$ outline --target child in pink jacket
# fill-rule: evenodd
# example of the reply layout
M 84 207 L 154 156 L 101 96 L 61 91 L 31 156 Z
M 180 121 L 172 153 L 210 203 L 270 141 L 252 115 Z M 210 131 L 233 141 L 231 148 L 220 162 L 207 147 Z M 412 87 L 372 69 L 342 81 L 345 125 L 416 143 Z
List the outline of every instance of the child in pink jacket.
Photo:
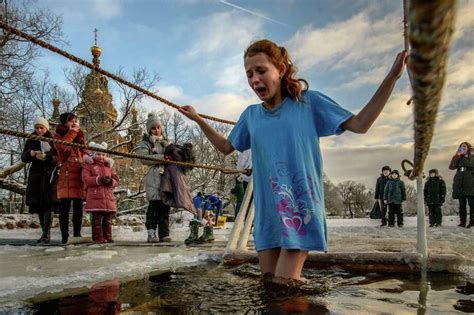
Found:
M 96 243 L 100 244 L 113 242 L 112 233 L 112 219 L 116 212 L 116 203 L 113 191 L 119 181 L 118 177 L 112 168 L 113 160 L 107 157 L 106 153 L 98 152 L 91 152 L 91 158 L 85 158 L 82 173 L 82 179 L 87 188 L 85 211 L 92 214 L 92 220 L 91 224 L 92 232 L 92 238 Z M 92 142 L 88 146 L 104 149 L 108 148 L 106 143 L 99 144 Z

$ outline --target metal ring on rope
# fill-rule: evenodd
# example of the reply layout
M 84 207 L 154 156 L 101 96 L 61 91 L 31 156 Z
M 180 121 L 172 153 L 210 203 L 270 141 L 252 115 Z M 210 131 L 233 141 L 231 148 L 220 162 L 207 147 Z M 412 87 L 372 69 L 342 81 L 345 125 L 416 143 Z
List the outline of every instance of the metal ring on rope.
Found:
M 410 161 L 406 159 L 405 159 L 401 162 L 401 166 L 404 172 L 404 175 L 413 181 L 414 177 L 412 177 L 414 164 Z M 409 164 L 412 168 L 413 169 L 407 169 L 405 165 L 405 164 Z

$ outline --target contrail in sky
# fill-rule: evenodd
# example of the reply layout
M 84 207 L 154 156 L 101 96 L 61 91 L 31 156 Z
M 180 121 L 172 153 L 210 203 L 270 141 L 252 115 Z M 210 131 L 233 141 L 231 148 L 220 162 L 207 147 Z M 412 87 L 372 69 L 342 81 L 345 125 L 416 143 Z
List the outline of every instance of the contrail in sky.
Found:
M 259 17 L 273 22 L 284 26 L 288 26 L 288 24 L 275 20 L 258 13 L 252 11 L 236 5 L 224 0 L 220 0 L 220 2 L 224 4 L 232 7 L 243 11 Z

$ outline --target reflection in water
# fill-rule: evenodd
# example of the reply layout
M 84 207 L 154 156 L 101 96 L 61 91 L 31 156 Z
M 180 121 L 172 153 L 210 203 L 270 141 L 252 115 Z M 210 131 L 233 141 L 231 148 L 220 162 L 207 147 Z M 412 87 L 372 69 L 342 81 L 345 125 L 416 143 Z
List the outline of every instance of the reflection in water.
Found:
M 120 304 L 118 300 L 119 290 L 119 281 L 117 277 L 108 281 L 104 281 L 96 284 L 89 289 L 89 293 L 77 296 L 73 296 L 37 304 L 35 308 L 35 314 L 66 314 L 70 315 L 81 314 L 101 314 L 108 315 L 119 314 L 120 310 Z
M 418 302 L 418 307 L 417 314 L 419 315 L 423 315 L 426 313 L 427 299 L 429 288 L 427 277 L 427 273 L 425 268 L 424 267 L 421 273 L 420 286 L 419 292 L 420 290 Z
M 474 300 L 468 296 L 470 296 L 474 294 L 474 285 L 472 282 L 468 281 L 465 285 L 456 287 L 456 292 L 460 293 L 467 296 L 468 298 L 466 299 L 459 299 L 455 305 L 453 305 L 454 309 L 464 312 L 469 313 L 474 313 Z
M 474 291 L 472 283 L 450 276 L 430 276 L 423 278 L 418 275 L 410 276 L 371 274 L 353 274 L 339 269 L 325 270 L 304 270 L 304 277 L 310 280 L 308 284 L 298 287 L 280 287 L 270 286 L 262 280 L 258 267 L 250 264 L 232 268 L 221 267 L 215 263 L 181 269 L 177 272 L 167 272 L 151 276 L 147 279 L 126 282 L 119 285 L 118 278 L 94 285 L 87 294 L 37 304 L 33 307 L 37 314 L 118 314 L 121 310 L 122 314 L 145 314 L 152 312 L 159 314 L 225 314 L 229 313 L 286 314 L 346 314 L 413 313 L 424 314 L 460 311 L 468 312 L 474 309 L 469 295 Z M 457 304 L 447 302 L 457 300 Z M 458 297 L 451 300 L 453 294 Z M 442 299 L 450 294 L 450 298 Z

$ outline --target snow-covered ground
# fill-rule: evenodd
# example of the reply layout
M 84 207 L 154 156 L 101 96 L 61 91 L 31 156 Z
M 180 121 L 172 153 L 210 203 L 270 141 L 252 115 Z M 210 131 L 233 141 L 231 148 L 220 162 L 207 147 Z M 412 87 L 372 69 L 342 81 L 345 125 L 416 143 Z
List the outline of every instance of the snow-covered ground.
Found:
M 189 248 L 183 245 L 175 247 L 75 245 L 63 246 L 0 246 L 0 305 L 10 301 L 18 301 L 49 292 L 58 292 L 65 289 L 89 287 L 98 282 L 118 277 L 123 280 L 144 277 L 149 273 L 169 270 L 203 263 L 210 260 L 219 260 L 222 250 L 218 246 L 202 248 L 193 247 Z M 416 251 L 416 217 L 405 218 L 405 226 L 401 228 L 379 227 L 381 221 L 368 219 L 328 219 L 329 251 L 385 251 L 412 252 Z M 474 278 L 474 253 L 473 242 L 474 230 L 457 227 L 458 219 L 454 217 L 444 217 L 442 228 L 427 228 L 428 244 L 432 252 L 455 252 L 463 254 L 467 259 L 464 271 L 469 278 Z M 133 241 L 139 243 L 146 242 L 146 232 L 137 218 L 132 226 L 115 226 L 113 232 L 115 241 Z M 0 239 L 37 239 L 40 234 L 40 229 L 24 228 L 26 229 L 0 229 Z M 187 218 L 180 218 L 181 223 L 173 223 L 170 236 L 175 240 L 183 241 L 188 235 Z M 215 229 L 216 241 L 227 241 L 233 223 L 227 223 L 227 229 Z M 52 239 L 60 239 L 59 229 L 53 228 Z M 83 235 L 90 235 L 90 227 L 83 227 Z

